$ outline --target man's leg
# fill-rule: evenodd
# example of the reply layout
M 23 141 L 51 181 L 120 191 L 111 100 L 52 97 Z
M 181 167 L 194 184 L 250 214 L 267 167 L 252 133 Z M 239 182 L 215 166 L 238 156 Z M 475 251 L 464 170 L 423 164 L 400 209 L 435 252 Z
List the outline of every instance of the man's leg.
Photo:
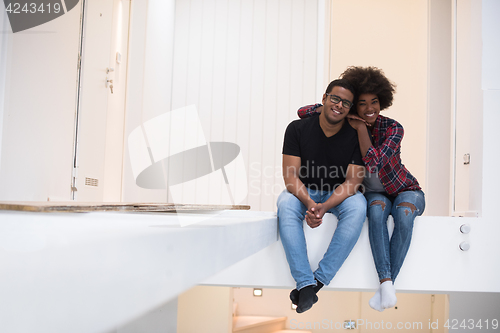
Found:
M 278 199 L 278 215 L 280 236 L 290 268 L 292 275 L 296 282 L 297 288 L 291 291 L 290 298 L 297 306 L 296 312 L 301 313 L 311 308 L 313 304 L 317 302 L 318 298 L 314 289 L 316 282 L 308 260 L 306 243 L 303 228 L 303 222 L 307 208 L 291 193 L 286 190 L 281 193 Z M 319 193 L 309 190 L 309 196 L 318 203 L 319 197 Z
M 285 189 L 280 195 L 277 201 L 278 211 L 278 221 L 280 237 L 283 245 L 288 263 L 293 277 L 296 282 L 296 286 L 298 290 L 310 285 L 317 285 L 308 260 L 306 242 L 303 229 L 303 222 L 307 208 L 298 198 Z
M 338 224 L 326 253 L 320 262 L 318 269 L 313 273 L 317 280 L 325 285 L 328 285 L 351 251 L 358 239 L 364 222 L 366 218 L 366 201 L 363 195 L 359 192 L 354 195 L 349 197 L 330 211 L 338 217 Z

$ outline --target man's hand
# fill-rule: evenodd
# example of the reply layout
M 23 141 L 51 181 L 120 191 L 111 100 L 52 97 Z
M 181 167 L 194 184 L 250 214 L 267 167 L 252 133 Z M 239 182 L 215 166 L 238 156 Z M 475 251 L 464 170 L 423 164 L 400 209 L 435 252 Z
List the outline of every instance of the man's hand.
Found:
M 322 203 L 318 203 L 306 210 L 306 214 L 305 218 L 307 223 L 309 227 L 314 228 L 315 228 L 322 224 L 322 219 L 327 210 L 325 205 Z

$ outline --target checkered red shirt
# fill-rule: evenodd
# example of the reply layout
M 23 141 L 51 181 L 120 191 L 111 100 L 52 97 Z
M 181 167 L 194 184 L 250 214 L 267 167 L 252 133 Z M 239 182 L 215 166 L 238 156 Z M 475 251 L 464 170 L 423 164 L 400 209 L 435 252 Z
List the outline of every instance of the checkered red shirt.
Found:
M 401 161 L 400 155 L 401 143 L 404 133 L 404 129 L 396 120 L 380 115 L 377 118 L 371 133 L 373 145 L 369 148 L 367 153 L 363 160 L 368 171 L 372 173 L 379 171 L 379 178 L 387 193 L 394 196 L 401 192 L 409 190 L 419 190 L 421 189 L 417 180 L 405 167 Z M 317 114 L 316 109 L 322 104 L 315 104 L 302 107 L 298 111 L 299 118 L 305 118 Z

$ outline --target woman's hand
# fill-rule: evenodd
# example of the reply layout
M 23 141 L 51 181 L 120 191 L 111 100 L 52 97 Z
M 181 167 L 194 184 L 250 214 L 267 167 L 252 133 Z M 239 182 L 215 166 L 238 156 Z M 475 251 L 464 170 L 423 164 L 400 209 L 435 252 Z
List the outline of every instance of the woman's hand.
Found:
M 348 113 L 347 117 L 350 125 L 357 131 L 363 128 L 370 127 L 370 124 L 369 124 L 364 120 L 358 116 L 349 114 Z

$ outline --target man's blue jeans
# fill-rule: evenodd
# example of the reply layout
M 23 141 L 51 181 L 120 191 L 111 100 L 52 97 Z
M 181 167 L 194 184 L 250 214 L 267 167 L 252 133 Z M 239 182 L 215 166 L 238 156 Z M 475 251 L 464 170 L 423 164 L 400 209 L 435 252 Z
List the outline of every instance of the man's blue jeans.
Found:
M 277 201 L 278 210 L 279 230 L 281 239 L 292 275 L 296 282 L 298 290 L 310 285 L 316 285 L 315 278 L 323 284 L 328 285 L 352 250 L 358 239 L 364 222 L 366 218 L 366 201 L 363 195 L 359 192 L 347 198 L 340 204 L 328 211 L 338 217 L 338 224 L 326 253 L 320 262 L 317 270 L 313 273 L 311 269 L 307 254 L 306 242 L 303 227 L 303 222 L 307 208 L 300 200 L 285 189 L 280 195 Z M 309 195 L 316 203 L 325 202 L 334 192 L 309 190 Z
M 380 280 L 389 278 L 394 282 L 400 270 L 405 258 L 410 245 L 412 234 L 414 219 L 422 214 L 425 208 L 425 196 L 423 192 L 419 190 L 417 191 L 406 191 L 402 192 L 396 197 L 389 197 L 381 193 L 371 192 L 365 193 L 367 205 L 370 244 L 377 272 Z M 390 213 L 393 217 L 394 221 L 394 228 L 392 236 L 390 240 L 387 225 L 387 220 Z M 402 205 L 402 203 L 408 203 L 414 205 L 415 209 Z

